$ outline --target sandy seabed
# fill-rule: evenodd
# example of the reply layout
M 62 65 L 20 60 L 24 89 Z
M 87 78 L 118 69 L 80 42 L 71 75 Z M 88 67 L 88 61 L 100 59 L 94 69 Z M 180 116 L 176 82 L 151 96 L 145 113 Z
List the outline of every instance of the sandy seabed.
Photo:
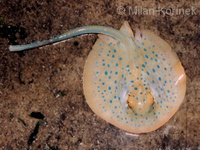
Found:
M 0 149 L 11 150 L 35 149 L 33 150 L 46 149 L 73 150 L 78 149 L 83 150 L 114 149 L 122 149 L 126 150 L 139 149 L 188 149 L 192 150 L 200 149 L 200 114 L 200 65 L 200 1 L 196 0 L 186 1 L 187 0 L 169 2 L 165 0 L 160 1 L 118 0 L 111 2 L 107 0 L 100 1 L 78 0 L 70 1 L 60 0 L 31 1 L 19 0 L 9 0 L 11 1 L 0 0 L 0 16 L 6 26 L 18 27 L 13 31 L 8 30 L 16 34 L 7 33 L 3 30 L 5 36 L 0 36 Z M 180 59 L 187 75 L 187 88 L 185 100 L 176 114 L 164 126 L 153 132 L 136 136 L 131 135 L 113 126 L 96 116 L 91 110 L 87 104 L 83 95 L 82 78 L 84 65 L 87 57 L 97 38 L 95 34 L 80 36 L 61 43 L 18 53 L 14 52 L 9 52 L 8 46 L 12 41 L 9 34 L 15 37 L 17 43 L 23 44 L 32 42 L 36 40 L 43 40 L 62 33 L 70 29 L 81 26 L 94 24 L 110 26 L 114 28 L 119 29 L 125 20 L 129 22 L 132 28 L 148 29 L 156 33 L 169 43 Z M 40 126 L 36 139 L 30 142 L 30 136 L 33 132 L 38 121 L 40 122 Z M 41 120 L 28 116 L 32 112 L 39 112 L 43 114 L 45 119 Z M 17 31 L 19 28 L 23 28 L 24 37 Z M 181 11 L 177 13 L 179 9 L 184 10 L 188 9 L 187 13 Z M 147 9 L 152 9 L 156 12 L 148 12 Z

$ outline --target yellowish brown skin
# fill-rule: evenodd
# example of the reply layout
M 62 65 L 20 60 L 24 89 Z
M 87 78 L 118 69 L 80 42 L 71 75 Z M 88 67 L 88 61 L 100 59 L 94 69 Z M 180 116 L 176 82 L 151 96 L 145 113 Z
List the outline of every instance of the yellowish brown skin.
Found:
M 83 79 L 84 92 L 87 102 L 90 107 L 98 116 L 117 127 L 131 133 L 145 133 L 153 131 L 165 124 L 177 111 L 184 99 L 186 88 L 186 76 L 183 68 L 178 58 L 171 50 L 169 44 L 150 31 L 144 30 L 145 31 L 136 30 L 135 37 L 134 37 L 131 29 L 126 21 L 120 30 L 133 40 L 136 45 L 132 51 L 135 49 L 137 50 L 131 58 L 135 56 L 140 55 L 135 62 L 135 64 L 129 64 L 132 75 L 124 71 L 127 65 L 127 54 L 122 45 L 118 44 L 118 41 L 108 36 L 99 35 L 99 38 L 95 44 L 87 59 L 84 70 Z M 146 68 L 138 70 L 134 68 L 138 65 L 140 69 L 146 60 L 147 62 L 151 57 L 156 60 L 157 57 L 160 58 L 158 63 L 153 63 L 156 61 L 151 61 L 146 64 Z M 144 51 L 145 46 L 152 45 L 152 42 L 155 46 L 148 51 Z M 149 88 L 145 89 L 147 86 L 146 82 L 141 78 L 145 78 L 149 84 Z M 134 81 L 132 87 L 128 83 L 132 80 Z M 152 68 L 156 68 L 156 73 L 151 72 Z M 150 83 L 153 78 L 157 84 Z M 146 73 L 148 71 L 150 75 L 141 75 Z M 161 78 L 161 82 L 156 78 L 160 76 Z M 137 44 L 140 45 L 140 51 L 137 47 Z M 164 89 L 159 91 L 158 86 Z M 166 71 L 164 70 L 164 66 L 168 67 Z M 154 40 L 153 42 L 149 40 L 150 38 Z M 152 49 L 156 54 L 152 54 Z M 148 59 L 144 57 L 148 54 Z M 119 61 L 122 57 L 124 61 Z M 118 62 L 118 66 L 113 66 Z M 164 57 L 165 61 L 160 60 Z M 167 81 L 165 85 L 163 80 Z M 144 45 L 140 44 L 145 41 Z M 162 48 L 158 48 L 160 44 Z M 111 54 L 115 54 L 113 58 Z M 108 65 L 112 66 L 109 69 Z M 159 55 L 155 57 L 153 57 L 157 54 Z M 161 98 L 158 97 L 160 93 Z M 117 100 L 119 96 L 121 99 Z M 159 69 L 157 67 L 159 63 Z M 161 73 L 165 71 L 167 73 Z M 121 52 L 125 51 L 124 54 Z M 124 78 L 125 75 L 126 81 Z M 162 69 L 162 71 L 158 70 Z M 113 73 L 117 72 L 117 74 Z

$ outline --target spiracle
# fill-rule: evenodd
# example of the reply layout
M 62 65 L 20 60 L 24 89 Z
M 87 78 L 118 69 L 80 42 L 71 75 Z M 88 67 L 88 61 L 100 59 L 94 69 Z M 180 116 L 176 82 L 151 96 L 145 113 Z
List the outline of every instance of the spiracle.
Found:
M 83 88 L 87 103 L 94 112 L 97 115 L 108 122 L 121 129 L 131 133 L 145 133 L 153 131 L 157 129 L 167 122 L 175 113 L 179 108 L 184 99 L 186 88 L 186 76 L 183 68 L 176 54 L 172 51 L 170 45 L 152 32 L 147 30 L 140 30 L 136 29 L 135 36 L 133 33 L 127 21 L 125 21 L 120 30 L 118 30 L 104 26 L 86 26 L 73 29 L 51 39 L 23 45 L 13 45 L 9 46 L 10 51 L 20 51 L 42 46 L 68 39 L 82 34 L 95 33 L 100 33 L 99 36 L 90 53 L 85 64 L 83 76 Z

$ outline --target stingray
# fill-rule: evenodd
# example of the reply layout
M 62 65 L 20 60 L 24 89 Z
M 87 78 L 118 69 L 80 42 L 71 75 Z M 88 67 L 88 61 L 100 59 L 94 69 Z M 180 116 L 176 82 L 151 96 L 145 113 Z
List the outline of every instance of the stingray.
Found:
M 125 21 L 120 30 L 105 26 L 94 25 L 90 26 L 85 26 L 73 29 L 61 35 L 55 37 L 51 39 L 24 45 L 13 45 L 9 46 L 10 51 L 20 51 L 34 48 L 61 41 L 80 35 L 85 34 L 98 33 L 98 38 L 93 47 L 86 61 L 83 74 L 83 88 L 85 97 L 88 104 L 95 114 L 108 122 L 121 129 L 131 133 L 145 133 L 153 131 L 157 129 L 163 125 L 176 113 L 184 99 L 186 88 L 186 76 L 184 70 L 178 57 L 171 49 L 168 43 L 152 32 L 148 30 L 136 30 L 134 35 L 127 21 Z

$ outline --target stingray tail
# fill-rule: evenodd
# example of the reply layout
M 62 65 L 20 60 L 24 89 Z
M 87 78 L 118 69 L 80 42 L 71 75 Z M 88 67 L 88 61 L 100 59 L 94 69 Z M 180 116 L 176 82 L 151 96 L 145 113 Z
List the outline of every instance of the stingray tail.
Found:
M 28 44 L 20 45 L 10 45 L 9 48 L 10 51 L 21 51 L 35 48 L 43 46 L 54 43 L 69 39 L 70 38 L 80 35 L 84 34 L 97 33 L 105 34 L 111 36 L 115 38 L 121 42 L 124 42 L 121 40 L 125 38 L 123 38 L 124 34 L 115 29 L 110 27 L 95 25 L 91 26 L 85 26 L 77 28 L 70 30 L 65 33 L 58 36 L 52 38 L 48 40 L 39 41 Z

